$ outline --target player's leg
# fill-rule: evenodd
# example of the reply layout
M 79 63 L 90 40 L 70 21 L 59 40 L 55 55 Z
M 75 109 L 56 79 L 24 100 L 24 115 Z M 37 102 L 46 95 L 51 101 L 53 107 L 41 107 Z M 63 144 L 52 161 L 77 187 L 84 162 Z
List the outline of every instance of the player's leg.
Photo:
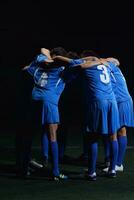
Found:
M 118 144 L 119 148 L 117 162 L 116 170 L 119 171 L 123 171 L 123 163 L 126 151 L 127 145 L 127 140 L 126 127 L 122 127 L 118 132 Z
M 87 125 L 86 128 L 87 129 L 89 134 L 87 135 L 89 136 L 88 141 L 88 158 L 89 162 L 88 169 L 88 175 L 90 180 L 96 180 L 96 164 L 98 153 L 98 144 L 99 134 L 97 133 L 101 132 L 102 128 L 102 120 L 100 118 L 102 115 L 102 110 L 98 108 L 102 107 L 101 106 L 101 102 L 97 101 L 95 103 L 95 101 L 93 102 L 89 102 L 91 103 L 87 105 L 86 122 Z
M 117 161 L 118 151 L 118 146 L 117 135 L 117 131 L 119 127 L 119 114 L 117 104 L 118 103 L 114 100 L 108 102 L 108 131 L 110 139 L 110 152 L 111 150 L 110 157 L 110 164 L 108 172 L 110 178 L 111 177 L 116 177 L 116 173 L 115 169 Z
M 126 128 L 124 127 L 122 128 L 118 131 L 118 138 L 117 136 L 118 142 L 118 154 L 117 161 L 115 169 L 117 171 L 123 171 L 123 163 L 126 151 L 127 145 L 127 141 Z M 104 144 L 104 148 L 105 154 L 104 152 L 105 158 L 105 163 L 107 163 L 107 161 L 110 162 L 111 151 L 110 148 L 110 143 L 109 139 L 105 138 L 103 140 Z M 103 170 L 104 171 L 108 171 L 109 165 L 105 164 L 105 166 Z
M 43 161 L 42 162 L 44 167 L 47 167 L 48 163 L 49 155 L 49 142 L 48 133 L 47 129 L 44 129 L 41 137 L 41 141 L 42 153 L 42 159 Z
M 89 155 L 88 158 L 88 163 L 89 161 L 88 168 L 88 177 L 89 179 L 94 181 L 95 179 L 96 181 L 96 165 L 98 153 L 98 134 L 94 133 L 90 133 L 88 141 L 89 145 L 88 146 L 88 152 L 89 150 L 88 155 Z
M 123 171 L 123 163 L 126 151 L 127 145 L 127 138 L 126 127 L 133 127 L 134 125 L 134 115 L 133 106 L 133 102 L 131 97 L 129 97 L 129 100 L 118 103 L 119 116 L 120 120 L 120 125 L 121 127 L 118 132 L 118 141 L 119 149 L 117 163 L 116 170 L 119 171 Z
M 60 173 L 59 166 L 59 162 L 58 147 L 57 136 L 57 132 L 58 124 L 48 124 L 48 130 L 50 141 L 50 146 L 52 158 L 52 166 L 53 180 L 59 181 L 60 180 L 65 180 L 69 178 L 65 175 Z
M 110 165 L 108 171 L 109 176 L 112 177 L 116 177 L 116 173 L 115 169 L 117 161 L 118 153 L 118 146 L 117 135 L 115 134 L 111 134 L 110 137 L 110 152 L 111 150 L 110 156 L 111 154 L 110 159 Z
M 64 176 L 60 177 L 59 164 L 59 154 L 58 149 L 57 136 L 57 132 L 59 121 L 59 116 L 58 105 L 53 104 L 49 102 L 45 101 L 44 103 L 43 101 L 42 119 L 42 126 L 44 123 L 44 130 L 46 130 L 50 145 L 50 149 L 52 158 L 52 171 L 54 179 L 65 179 L 68 177 Z
M 49 124 L 48 127 L 48 131 L 50 139 L 50 146 L 52 158 L 52 166 L 53 176 L 59 176 L 60 172 L 59 171 L 59 165 L 58 150 L 57 136 L 57 132 L 58 124 Z
M 104 148 L 104 168 L 107 167 L 105 168 L 109 167 L 110 163 L 110 144 L 109 137 L 106 133 L 104 136 L 103 134 L 102 140 Z

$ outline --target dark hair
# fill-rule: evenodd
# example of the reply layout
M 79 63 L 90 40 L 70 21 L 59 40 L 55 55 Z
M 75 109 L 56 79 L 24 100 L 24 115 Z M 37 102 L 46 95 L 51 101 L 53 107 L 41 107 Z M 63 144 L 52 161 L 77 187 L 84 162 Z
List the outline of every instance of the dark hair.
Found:
M 57 47 L 53 48 L 50 52 L 50 54 L 51 56 L 56 55 L 57 56 L 58 55 L 63 56 L 67 56 L 67 51 L 62 47 Z
M 77 53 L 73 51 L 69 51 L 67 54 L 67 58 L 68 57 L 72 59 L 78 59 L 79 57 Z
M 93 56 L 99 58 L 101 57 L 97 54 L 97 53 L 92 50 L 85 50 L 81 53 L 81 57 Z

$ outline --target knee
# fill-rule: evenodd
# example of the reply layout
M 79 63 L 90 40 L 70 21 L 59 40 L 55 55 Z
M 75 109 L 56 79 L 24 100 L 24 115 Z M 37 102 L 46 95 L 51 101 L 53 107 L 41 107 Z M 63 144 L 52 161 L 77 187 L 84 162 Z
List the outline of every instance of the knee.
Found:
M 110 136 L 110 141 L 117 141 L 117 134 L 113 134 L 111 135 Z
M 119 129 L 121 130 L 118 131 L 118 136 L 126 136 L 126 129 L 127 128 L 123 127 Z
M 56 132 L 51 132 L 50 135 L 50 141 L 54 142 L 57 141 L 57 136 Z

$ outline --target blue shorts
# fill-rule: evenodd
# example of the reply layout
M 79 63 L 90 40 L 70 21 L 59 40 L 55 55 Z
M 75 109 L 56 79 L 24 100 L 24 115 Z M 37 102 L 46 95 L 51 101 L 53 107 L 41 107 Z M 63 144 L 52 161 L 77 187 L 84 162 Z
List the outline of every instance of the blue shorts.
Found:
M 131 98 L 129 100 L 118 103 L 117 102 L 119 112 L 119 116 L 120 128 L 125 126 L 130 127 L 134 127 L 134 113 L 133 102 Z
M 87 132 L 103 134 L 112 134 L 117 133 L 117 131 L 119 127 L 119 115 L 118 111 L 117 102 L 114 100 L 99 100 L 88 103 L 86 113 L 86 128 Z
M 43 101 L 42 106 L 42 125 L 47 124 L 55 124 L 60 122 L 59 118 L 59 114 L 58 105 L 54 104 L 51 103 L 47 101 Z

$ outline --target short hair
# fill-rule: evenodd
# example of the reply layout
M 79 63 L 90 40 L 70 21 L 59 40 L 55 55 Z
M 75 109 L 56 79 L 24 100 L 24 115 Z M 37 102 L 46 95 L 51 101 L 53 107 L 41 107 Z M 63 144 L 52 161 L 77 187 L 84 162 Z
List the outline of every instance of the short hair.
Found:
M 67 51 L 62 47 L 56 47 L 54 48 L 50 51 L 50 55 L 53 56 L 54 55 L 59 56 L 57 55 L 63 56 L 67 56 Z
M 72 59 L 78 59 L 79 57 L 77 53 L 73 51 L 69 51 L 67 54 L 67 58 L 68 57 Z
M 92 50 L 85 50 L 81 53 L 81 57 L 85 57 L 92 56 L 99 58 L 101 57 L 94 51 Z

